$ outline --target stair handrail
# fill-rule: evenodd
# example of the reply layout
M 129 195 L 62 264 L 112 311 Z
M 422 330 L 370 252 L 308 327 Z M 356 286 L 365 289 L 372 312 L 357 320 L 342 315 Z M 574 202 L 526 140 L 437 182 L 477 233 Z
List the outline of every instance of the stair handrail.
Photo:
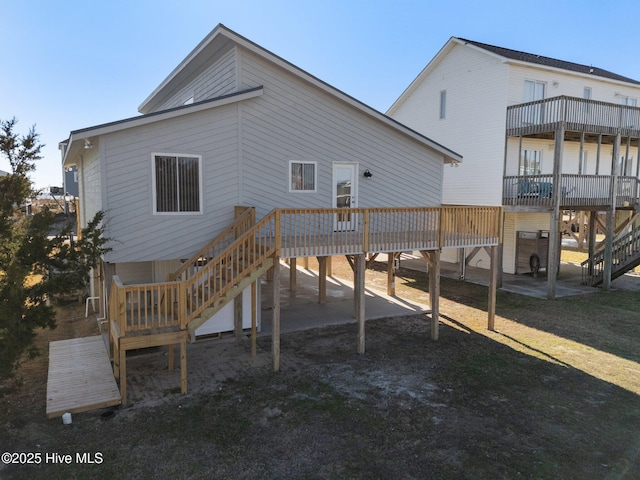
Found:
M 619 238 L 612 243 L 612 262 L 622 268 L 628 259 L 640 254 L 640 225 L 630 232 Z M 592 280 L 601 275 L 604 268 L 604 250 L 600 250 L 591 257 L 581 263 L 583 274 L 583 282 L 588 279 Z M 591 269 L 591 274 L 585 272 Z
M 208 308 L 250 274 L 255 268 L 266 259 L 274 256 L 277 250 L 277 240 L 280 234 L 276 230 L 276 219 L 278 215 L 278 210 L 274 209 L 262 219 L 239 237 L 193 275 L 185 281 L 187 296 L 191 301 L 188 312 L 187 323 L 201 315 Z M 208 292 L 198 297 L 199 287 L 206 285 Z M 195 295 L 197 301 L 193 301 Z
M 168 275 L 166 281 L 171 282 L 185 275 L 181 280 L 188 280 L 191 276 L 190 271 L 198 261 L 204 258 L 208 261 L 218 256 L 222 251 L 233 243 L 238 237 L 244 233 L 255 224 L 255 208 L 251 207 L 246 207 L 244 211 L 234 219 L 234 221 L 217 235 L 214 239 L 210 241 L 187 260 L 174 272 Z

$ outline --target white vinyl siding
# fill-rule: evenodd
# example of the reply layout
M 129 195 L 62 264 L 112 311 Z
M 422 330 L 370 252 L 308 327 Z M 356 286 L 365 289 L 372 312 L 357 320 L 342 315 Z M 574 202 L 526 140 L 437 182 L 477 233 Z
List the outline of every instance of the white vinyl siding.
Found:
M 463 156 L 463 160 L 457 168 L 444 167 L 443 203 L 479 205 L 501 205 L 502 180 L 506 115 L 506 92 L 508 83 L 508 66 L 498 59 L 463 45 L 456 45 L 432 67 L 428 74 L 413 90 L 412 97 L 404 102 L 392 113 L 392 117 Z M 440 92 L 447 90 L 446 121 L 441 121 L 438 117 L 440 102 Z

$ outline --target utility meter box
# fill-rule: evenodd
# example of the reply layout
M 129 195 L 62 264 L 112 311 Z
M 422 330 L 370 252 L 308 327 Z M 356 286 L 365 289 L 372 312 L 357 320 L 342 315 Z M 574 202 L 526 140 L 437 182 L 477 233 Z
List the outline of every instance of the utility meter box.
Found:
M 532 273 L 536 276 L 540 269 L 547 269 L 548 260 L 549 232 L 542 230 L 532 232 L 528 231 L 517 231 L 516 256 L 516 273 Z

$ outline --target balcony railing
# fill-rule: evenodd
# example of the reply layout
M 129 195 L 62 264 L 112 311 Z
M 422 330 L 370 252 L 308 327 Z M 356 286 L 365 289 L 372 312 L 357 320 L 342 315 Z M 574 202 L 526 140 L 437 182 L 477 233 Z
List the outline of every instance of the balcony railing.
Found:
M 562 174 L 561 179 L 561 207 L 599 207 L 612 205 L 614 188 L 616 193 L 616 208 L 620 208 L 632 206 L 638 201 L 639 187 L 639 180 L 635 177 L 603 175 L 590 175 Z M 503 179 L 503 205 L 508 206 L 541 207 L 552 208 L 554 187 L 553 180 L 553 175 L 532 175 L 528 176 L 508 176 Z
M 624 136 L 640 136 L 640 108 L 599 101 L 564 96 L 560 96 L 507 107 L 507 120 L 506 129 L 508 135 L 529 135 L 554 131 L 559 125 L 564 121 L 566 130 L 613 135 L 620 133 Z

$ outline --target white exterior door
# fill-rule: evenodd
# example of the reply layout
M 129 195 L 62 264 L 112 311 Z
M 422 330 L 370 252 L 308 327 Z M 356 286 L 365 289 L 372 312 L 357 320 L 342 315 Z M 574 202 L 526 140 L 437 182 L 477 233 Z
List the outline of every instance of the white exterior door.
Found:
M 357 179 L 358 163 L 334 163 L 333 168 L 333 208 L 339 208 L 348 209 L 357 207 Z M 356 216 L 346 210 L 345 213 L 340 213 L 336 215 L 335 222 L 335 228 L 337 231 L 356 230 Z

